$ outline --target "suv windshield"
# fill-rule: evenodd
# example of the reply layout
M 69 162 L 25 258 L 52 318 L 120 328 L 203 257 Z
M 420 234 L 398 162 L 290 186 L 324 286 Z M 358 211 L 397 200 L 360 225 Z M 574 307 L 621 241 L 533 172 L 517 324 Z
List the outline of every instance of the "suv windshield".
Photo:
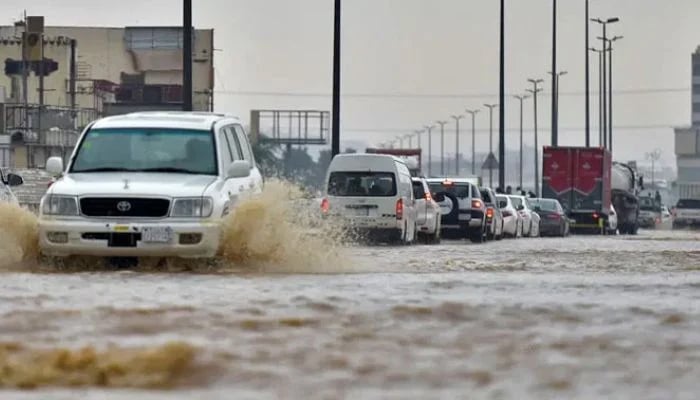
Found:
M 212 132 L 206 131 L 158 128 L 119 128 L 115 129 L 94 129 L 89 131 L 81 142 L 70 172 L 76 173 L 97 172 L 164 172 L 214 175 L 218 174 L 215 146 Z
M 700 200 L 692 199 L 683 199 L 678 201 L 677 208 L 682 209 L 700 209 Z
M 467 183 L 451 183 L 447 184 L 441 183 L 436 183 L 434 182 L 429 184 L 431 191 L 435 193 L 448 193 L 453 195 L 460 199 L 470 198 L 470 185 Z
M 393 173 L 383 172 L 331 172 L 328 187 L 328 195 L 343 197 L 349 196 L 366 197 L 388 197 L 395 196 L 397 192 L 395 176 Z

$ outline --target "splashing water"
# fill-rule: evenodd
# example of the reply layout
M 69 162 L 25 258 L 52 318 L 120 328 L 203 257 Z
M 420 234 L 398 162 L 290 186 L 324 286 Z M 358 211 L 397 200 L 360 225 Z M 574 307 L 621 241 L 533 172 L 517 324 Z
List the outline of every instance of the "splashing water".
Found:
M 35 263 L 38 258 L 38 228 L 37 219 L 35 215 L 29 211 L 17 205 L 8 203 L 0 203 L 0 268 L 6 268 L 23 263 Z

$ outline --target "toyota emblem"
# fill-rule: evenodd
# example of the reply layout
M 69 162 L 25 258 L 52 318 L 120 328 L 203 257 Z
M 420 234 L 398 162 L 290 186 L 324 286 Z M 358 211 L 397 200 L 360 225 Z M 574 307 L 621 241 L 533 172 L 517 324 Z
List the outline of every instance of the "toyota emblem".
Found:
M 125 213 L 131 210 L 132 206 L 130 202 L 126 201 L 122 201 L 118 203 L 117 204 L 117 210 L 123 213 Z

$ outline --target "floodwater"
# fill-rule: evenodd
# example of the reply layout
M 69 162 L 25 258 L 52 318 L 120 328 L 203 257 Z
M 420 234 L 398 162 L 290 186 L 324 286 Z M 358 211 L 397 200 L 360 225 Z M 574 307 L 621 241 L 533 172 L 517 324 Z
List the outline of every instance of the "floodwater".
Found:
M 548 399 L 630 398 L 639 399 L 696 399 L 700 385 L 700 234 L 689 232 L 644 232 L 638 237 L 574 237 L 563 239 L 525 239 L 476 245 L 465 242 L 446 242 L 439 246 L 315 248 L 330 245 L 327 238 L 302 236 L 286 225 L 295 242 L 269 257 L 284 241 L 264 230 L 255 234 L 258 240 L 277 241 L 277 246 L 259 248 L 246 241 L 236 246 L 249 248 L 242 254 L 229 247 L 227 257 L 237 268 L 182 269 L 176 272 L 145 268 L 132 270 L 56 268 L 23 265 L 4 268 L 0 275 L 0 399 L 281 399 L 395 398 Z M 2 250 L 32 253 L 31 244 L 15 244 Z

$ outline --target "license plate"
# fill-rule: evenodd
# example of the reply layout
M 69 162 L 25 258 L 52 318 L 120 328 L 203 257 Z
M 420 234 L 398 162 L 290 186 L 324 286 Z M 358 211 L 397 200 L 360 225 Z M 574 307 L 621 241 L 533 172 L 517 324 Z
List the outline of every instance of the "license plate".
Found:
M 173 233 L 171 227 L 148 227 L 142 229 L 142 242 L 147 243 L 169 243 L 172 241 Z
M 357 208 L 359 209 L 355 209 L 355 215 L 358 216 L 368 216 L 369 214 L 369 208 Z

